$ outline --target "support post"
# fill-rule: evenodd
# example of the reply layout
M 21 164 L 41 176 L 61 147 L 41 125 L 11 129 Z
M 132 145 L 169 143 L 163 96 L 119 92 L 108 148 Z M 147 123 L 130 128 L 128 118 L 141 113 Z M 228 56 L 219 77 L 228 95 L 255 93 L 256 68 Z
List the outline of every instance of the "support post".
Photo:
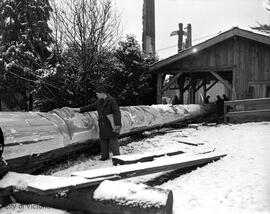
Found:
M 238 78 L 239 74 L 238 76 L 239 70 L 239 63 L 240 59 L 238 58 L 240 58 L 239 54 L 240 56 L 239 49 L 239 42 L 237 38 L 235 37 L 234 36 L 233 51 L 233 77 L 232 84 L 233 82 L 232 87 L 232 100 L 236 100 L 238 98 L 237 95 L 236 90 Z
M 179 100 L 180 104 L 184 104 L 184 90 L 185 78 L 183 77 L 178 79 L 179 91 Z
M 203 81 L 203 99 L 205 100 L 207 95 L 206 92 L 206 79 L 204 76 Z
M 157 104 L 161 104 L 162 102 L 162 74 L 159 72 L 157 75 L 157 95 L 156 100 Z

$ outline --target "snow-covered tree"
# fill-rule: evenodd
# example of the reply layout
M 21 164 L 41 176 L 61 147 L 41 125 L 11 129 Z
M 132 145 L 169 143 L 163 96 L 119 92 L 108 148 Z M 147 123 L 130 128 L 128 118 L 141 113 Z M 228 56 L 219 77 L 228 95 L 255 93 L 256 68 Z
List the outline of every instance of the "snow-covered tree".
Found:
M 259 23 L 258 26 L 252 27 L 252 29 L 258 30 L 267 34 L 270 35 L 270 23 L 268 24 L 263 24 Z M 270 0 L 265 1 L 265 5 L 266 9 L 270 14 Z
M 115 54 L 116 62 L 114 63 L 115 67 L 108 76 L 108 81 L 112 89 L 111 92 L 114 96 L 115 95 L 121 105 L 134 105 L 151 104 L 155 103 L 155 80 L 149 71 L 149 65 L 153 63 L 157 60 L 157 57 L 153 55 L 146 55 L 143 53 L 139 44 L 133 35 L 128 35 L 124 41 L 119 42 L 119 47 L 115 50 Z
M 93 88 L 96 82 L 100 79 L 104 72 L 102 64 L 104 63 L 103 59 L 106 59 L 107 53 L 111 51 L 118 41 L 119 27 L 119 19 L 112 6 L 111 0 L 52 0 L 53 11 L 54 11 L 52 15 L 53 19 L 52 25 L 54 30 L 54 36 L 57 43 L 56 49 L 58 54 L 61 52 L 66 66 L 75 68 L 74 75 L 77 75 L 78 83 L 78 88 L 84 95 L 84 104 L 90 103 L 91 94 L 93 94 Z
M 1 0 L 0 5 L 0 71 L 2 74 L 3 79 L 1 79 L 1 89 L 8 94 L 12 94 L 14 96 L 5 96 L 1 99 L 6 99 L 5 102 L 10 103 L 12 99 L 17 100 L 14 102 L 22 102 L 22 105 L 19 105 L 21 109 L 28 109 L 27 102 L 36 82 L 42 78 L 42 68 L 48 67 L 47 61 L 51 54 L 48 49 L 52 42 L 51 31 L 47 23 L 50 17 L 51 8 L 48 0 Z

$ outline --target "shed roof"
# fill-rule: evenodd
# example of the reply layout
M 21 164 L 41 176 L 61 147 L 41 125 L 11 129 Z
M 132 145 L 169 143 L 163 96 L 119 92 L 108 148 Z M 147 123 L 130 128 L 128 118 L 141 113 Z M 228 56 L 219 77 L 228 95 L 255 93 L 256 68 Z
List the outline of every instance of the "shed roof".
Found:
M 155 63 L 150 66 L 150 71 L 154 71 L 159 69 L 163 67 L 176 61 L 191 55 L 195 52 L 203 50 L 223 41 L 235 36 L 237 36 L 248 39 L 268 45 L 270 45 L 270 37 L 265 35 L 255 33 L 251 31 L 244 30 L 237 27 L 235 27 L 231 29 L 222 33 L 203 42 L 196 45 L 190 47 L 190 48 L 183 50 L 177 54 L 171 56 L 163 60 L 159 61 Z

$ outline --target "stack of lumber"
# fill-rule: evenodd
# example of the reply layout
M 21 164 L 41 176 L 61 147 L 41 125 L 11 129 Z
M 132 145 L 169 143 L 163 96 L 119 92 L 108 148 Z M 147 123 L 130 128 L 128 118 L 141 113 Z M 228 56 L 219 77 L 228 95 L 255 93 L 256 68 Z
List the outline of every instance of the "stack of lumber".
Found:
M 192 166 L 196 166 L 218 160 L 227 154 L 214 152 L 190 154 L 176 154 L 180 152 L 175 150 L 175 155 L 155 158 L 151 161 L 145 162 L 134 163 L 109 167 L 76 172 L 72 173 L 72 177 L 37 176 L 12 172 L 8 172 L 0 181 L 0 191 L 7 193 L 1 197 L 7 197 L 11 195 L 18 203 L 32 203 L 55 208 L 67 210 L 71 210 L 95 213 L 143 213 L 147 214 L 154 213 L 171 214 L 173 200 L 172 191 L 156 188 L 144 186 L 145 187 L 139 187 L 135 185 L 122 183 L 122 179 L 172 170 L 184 169 Z M 138 203 L 138 189 L 150 192 L 158 198 L 163 198 L 159 202 L 142 197 L 140 203 Z M 112 194 L 109 188 L 105 187 L 108 186 L 120 186 L 124 192 L 129 192 L 133 193 L 121 195 L 121 192 Z M 108 180 L 118 182 L 120 183 L 108 183 Z

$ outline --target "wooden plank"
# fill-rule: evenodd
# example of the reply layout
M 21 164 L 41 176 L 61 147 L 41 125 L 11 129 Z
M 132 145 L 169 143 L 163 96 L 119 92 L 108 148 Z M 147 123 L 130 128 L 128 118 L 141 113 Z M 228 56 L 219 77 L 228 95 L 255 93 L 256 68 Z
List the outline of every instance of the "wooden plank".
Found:
M 112 159 L 113 165 L 116 165 L 121 164 L 119 165 L 138 163 L 138 162 L 142 162 L 153 161 L 155 157 L 156 158 L 164 156 L 169 156 L 176 155 L 184 153 L 183 151 L 179 150 L 173 150 L 169 151 L 162 151 L 150 152 L 138 154 L 123 155 L 113 156 Z
M 270 104 L 270 98 L 258 98 L 256 99 L 250 99 L 236 100 L 228 101 L 224 102 L 224 105 L 231 106 L 239 104 L 250 104 L 255 103 L 260 104 L 258 103 L 263 104 Z
M 105 180 L 116 180 L 150 174 L 158 172 L 180 169 L 182 169 L 207 163 L 217 160 L 227 155 L 224 154 L 213 152 L 203 154 L 199 153 L 194 155 L 190 154 L 182 155 L 177 155 L 169 157 L 160 158 L 156 160 L 148 162 L 110 167 L 90 170 L 72 173 L 73 177 L 40 176 L 36 176 L 11 172 L 4 176 L 4 177 L 0 182 L 0 189 L 5 189 L 11 187 L 11 186 L 17 189 L 23 189 L 43 195 L 54 194 L 62 191 L 66 191 L 98 185 L 100 183 Z M 13 179 L 8 178 L 13 176 Z
M 210 153 L 185 156 L 181 155 L 182 154 L 169 157 L 160 158 L 156 160 L 148 162 L 133 164 L 110 167 L 105 168 L 101 169 L 89 170 L 78 172 L 71 174 L 74 176 L 79 176 L 90 179 L 101 177 L 114 175 L 118 175 L 122 178 L 134 177 L 135 176 L 144 175 L 158 172 L 171 170 L 180 169 L 192 166 L 198 165 L 220 159 L 222 157 L 226 156 L 226 154 L 216 153 L 215 151 Z
M 188 145 L 195 146 L 203 145 L 205 143 L 198 143 L 194 142 L 182 141 L 179 140 L 176 142 L 186 144 Z
M 227 117 L 242 117 L 252 115 L 258 116 L 263 115 L 270 115 L 270 109 L 263 109 L 261 110 L 256 110 L 248 111 L 244 111 L 230 112 L 225 115 Z
M 71 177 L 57 177 L 49 178 L 49 176 L 45 176 L 48 178 L 38 179 L 36 179 L 32 182 L 28 183 L 27 191 L 28 189 L 28 191 L 37 193 L 42 195 L 46 195 L 58 193 L 64 191 L 69 191 L 73 189 L 77 189 L 94 186 L 98 185 L 105 180 L 117 180 L 121 179 L 119 176 L 115 175 L 109 175 L 111 176 L 107 176 L 91 179 L 85 179 L 82 177 L 73 176 Z M 51 182 L 48 189 L 48 182 Z M 83 179 L 84 180 L 77 179 L 79 178 Z M 55 184 L 56 181 L 56 186 Z

